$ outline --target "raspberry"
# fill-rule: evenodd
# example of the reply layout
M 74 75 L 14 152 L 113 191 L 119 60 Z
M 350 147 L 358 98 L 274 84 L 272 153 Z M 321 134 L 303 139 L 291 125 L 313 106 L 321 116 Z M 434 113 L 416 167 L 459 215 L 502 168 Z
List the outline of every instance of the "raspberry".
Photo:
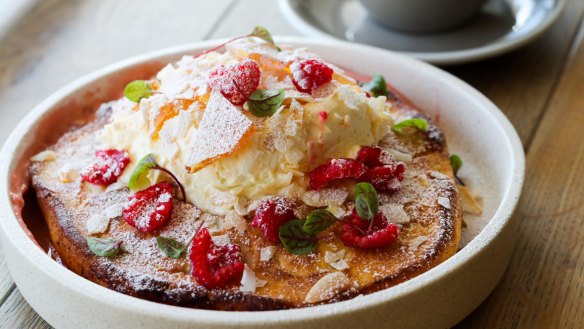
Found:
M 357 155 L 356 159 L 364 164 L 369 167 L 374 167 L 381 166 L 384 164 L 380 161 L 380 157 L 382 153 L 382 149 L 378 147 L 363 146 L 359 151 Z
M 361 179 L 372 184 L 378 192 L 397 192 L 401 186 L 400 182 L 403 181 L 404 177 L 405 165 L 401 162 L 395 162 L 397 163 L 386 165 L 380 166 L 369 169 Z
M 399 229 L 396 224 L 388 222 L 382 213 L 378 213 L 374 218 L 372 223 L 364 220 L 359 217 L 355 210 L 351 213 L 342 226 L 340 237 L 344 244 L 347 246 L 355 247 L 365 249 L 384 247 L 396 240 L 399 234 Z
M 262 201 L 262 203 L 256 209 L 253 221 L 251 225 L 260 229 L 265 237 L 272 243 L 277 243 L 280 241 L 279 236 L 279 229 L 281 225 L 295 218 L 294 211 L 296 207 L 295 203 L 288 199 L 280 197 L 268 198 Z
M 261 75 L 259 64 L 255 60 L 246 59 L 239 63 L 227 66 L 221 65 L 211 72 L 209 76 L 211 89 L 218 88 L 222 95 L 234 105 L 243 105 L 249 97 L 257 88 L 259 84 Z
M 292 74 L 293 82 L 297 89 L 302 92 L 312 93 L 316 88 L 332 80 L 333 70 L 325 64 L 319 61 L 312 59 L 308 60 L 296 61 L 291 64 L 290 69 Z
M 115 182 L 129 163 L 130 159 L 126 151 L 122 150 L 109 149 L 107 150 L 98 150 L 95 154 L 95 158 L 92 163 L 81 172 L 82 179 L 94 185 L 109 185 Z
M 332 159 L 314 169 L 309 176 L 311 189 L 319 189 L 324 187 L 333 181 L 346 178 L 351 178 L 358 179 L 366 172 L 367 168 L 363 163 L 354 159 Z
M 199 283 L 208 289 L 221 288 L 226 286 L 231 283 L 235 283 L 240 281 L 244 270 L 244 265 L 240 247 L 233 244 L 228 244 L 219 246 L 214 243 L 209 233 L 208 229 L 204 228 L 199 230 L 194 237 L 192 247 L 190 251 L 190 259 L 192 266 L 192 274 Z
M 173 186 L 167 182 L 161 182 L 146 189 L 138 192 L 129 197 L 128 201 L 123 208 L 123 218 L 128 224 L 143 232 L 149 232 L 158 228 L 165 224 L 170 218 L 171 211 L 173 206 L 172 202 Z

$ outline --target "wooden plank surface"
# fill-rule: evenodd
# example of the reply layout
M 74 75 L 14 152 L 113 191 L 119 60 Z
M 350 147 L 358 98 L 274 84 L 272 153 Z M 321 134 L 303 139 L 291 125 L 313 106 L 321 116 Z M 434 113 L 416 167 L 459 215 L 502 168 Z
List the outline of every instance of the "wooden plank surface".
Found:
M 14 283 L 11 277 L 3 256 L 3 252 L 0 246 L 0 304 L 1 306 L 15 287 Z
M 232 9 L 228 11 L 223 20 L 217 24 L 217 28 L 213 30 L 210 38 L 218 38 L 231 37 L 244 34 L 249 33 L 250 29 L 257 25 L 266 26 L 273 35 L 300 35 L 283 15 L 279 8 L 274 0 L 255 0 L 253 1 L 240 1 L 233 5 Z
M 584 12 L 584 0 L 569 0 L 560 21 L 540 39 L 523 49 L 508 55 L 482 62 L 446 68 L 451 72 L 470 83 L 488 96 L 505 112 L 517 129 L 525 146 L 529 146 L 527 183 L 520 209 L 522 216 L 520 241 L 507 274 L 490 298 L 456 328 L 575 328 L 584 321 L 583 269 L 584 256 L 580 242 L 584 237 L 583 220 L 584 216 L 582 175 L 584 152 L 581 129 L 583 122 L 584 51 L 581 46 L 572 53 L 572 62 L 565 66 Z M 95 69 L 124 58 L 158 48 L 210 38 L 234 36 L 246 33 L 255 25 L 265 25 L 275 34 L 284 35 L 298 34 L 284 18 L 274 0 L 218 0 L 210 1 L 173 0 L 171 4 L 154 0 L 89 0 L 85 1 L 43 0 L 35 3 L 11 29 L 0 34 L 0 141 L 4 140 L 11 129 L 34 105 L 61 86 Z M 3 262 L 0 249 L 0 328 L 49 328 L 28 305 L 14 287 Z
M 18 291 L 14 290 L 0 307 L 0 328 L 11 329 L 39 329 L 52 328 L 49 324 L 44 321 L 29 305 Z
M 0 136 L 0 141 L 4 141 L 12 129 L 30 109 L 60 87 L 92 71 L 128 57 L 161 48 L 198 41 L 207 38 L 222 15 L 233 4 L 232 0 L 195 1 L 189 0 L 173 0 L 170 6 L 166 1 L 150 0 L 126 0 L 122 1 L 108 0 L 75 1 L 59 0 L 44 0 L 36 2 L 24 16 L 0 41 Z
M 580 45 L 566 69 L 528 152 L 525 192 L 520 207 L 521 219 L 518 244 L 506 275 L 495 291 L 484 304 L 461 324 L 459 328 L 582 328 L 584 324 L 584 249 L 582 245 L 584 238 L 584 151 L 584 44 L 580 41 Z M 584 34 L 584 26 L 581 27 L 579 40 Z
M 551 93 L 555 87 L 561 74 L 584 11 L 584 1 L 580 0 L 567 1 L 566 7 L 557 23 L 539 39 L 522 49 L 500 57 L 481 62 L 447 68 L 451 72 L 477 88 L 495 103 L 508 117 L 516 129 L 524 145 L 527 146 L 533 135 L 538 123 L 547 107 Z

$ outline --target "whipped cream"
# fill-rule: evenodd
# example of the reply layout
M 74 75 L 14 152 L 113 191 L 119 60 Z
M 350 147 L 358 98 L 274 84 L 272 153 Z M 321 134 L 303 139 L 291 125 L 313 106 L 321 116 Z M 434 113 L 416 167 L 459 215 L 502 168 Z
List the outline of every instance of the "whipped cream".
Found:
M 160 165 L 172 171 L 183 184 L 189 201 L 204 211 L 219 215 L 228 214 L 239 205 L 273 195 L 299 198 L 307 189 L 309 171 L 331 158 L 354 157 L 361 145 L 375 145 L 385 136 L 393 121 L 385 97 L 371 98 L 338 68 L 327 63 L 334 70 L 333 81 L 311 95 L 297 91 L 290 78 L 288 68 L 291 62 L 298 59 L 319 58 L 306 50 L 285 48 L 279 53 L 260 39 L 248 38 L 227 45 L 225 53 L 212 52 L 196 58 L 185 56 L 175 64 L 169 64 L 158 73 L 156 93 L 137 104 L 123 98 L 111 103 L 113 110 L 111 120 L 100 132 L 99 139 L 105 148 L 126 149 L 132 161 L 119 180 L 128 183 L 133 168 L 143 156 L 152 152 Z M 253 130 L 249 138 L 232 153 L 208 165 L 195 173 L 189 173 L 185 167 L 191 155 L 201 121 L 211 96 L 208 78 L 209 72 L 218 65 L 230 65 L 247 58 L 255 59 L 260 65 L 262 75 L 259 89 L 285 88 L 286 98 L 282 107 L 272 116 L 264 118 L 255 117 L 247 111 L 243 112 L 253 124 Z M 149 177 L 153 184 L 160 179 L 158 171 L 152 171 Z

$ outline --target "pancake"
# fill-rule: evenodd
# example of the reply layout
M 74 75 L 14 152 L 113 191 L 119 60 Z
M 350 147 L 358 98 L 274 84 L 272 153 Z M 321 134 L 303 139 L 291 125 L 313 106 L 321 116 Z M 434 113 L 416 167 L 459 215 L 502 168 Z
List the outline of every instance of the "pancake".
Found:
M 345 246 L 339 238 L 341 222 L 335 224 L 321 236 L 315 253 L 303 256 L 291 254 L 280 245 L 270 244 L 258 229 L 250 225 L 253 218 L 253 206 L 243 216 L 218 216 L 207 213 L 190 204 L 174 198 L 170 222 L 160 229 L 149 233 L 141 233 L 126 223 L 121 215 L 121 207 L 132 193 L 123 184 L 115 183 L 106 188 L 98 187 L 83 181 L 79 174 L 90 162 L 99 145 L 96 134 L 109 120 L 111 109 L 106 105 L 99 109 L 92 121 L 67 133 L 49 149 L 55 155 L 44 161 L 33 162 L 30 168 L 32 182 L 53 243 L 65 266 L 74 272 L 100 285 L 128 295 L 157 302 L 187 307 L 222 310 L 253 311 L 304 307 L 344 300 L 385 289 L 412 278 L 434 267 L 457 252 L 461 233 L 462 207 L 449 160 L 445 138 L 440 129 L 432 123 L 427 131 L 405 136 L 390 132 L 379 145 L 413 156 L 408 163 L 400 191 L 391 195 L 380 194 L 381 208 L 388 210 L 389 221 L 396 221 L 400 227 L 399 238 L 387 247 L 372 249 L 362 249 Z M 157 248 L 156 235 L 171 237 L 179 241 L 188 241 L 199 226 L 202 219 L 218 243 L 226 238 L 240 247 L 247 268 L 243 280 L 253 280 L 252 288 L 237 284 L 219 289 L 208 289 L 198 283 L 192 275 L 188 256 L 177 259 L 168 258 Z M 123 241 L 123 252 L 114 258 L 98 257 L 87 246 L 88 222 L 106 216 L 110 224 L 104 233 L 94 235 Z M 393 98 L 392 112 L 398 120 L 424 115 Z M 347 201 L 343 209 L 349 212 L 352 203 Z

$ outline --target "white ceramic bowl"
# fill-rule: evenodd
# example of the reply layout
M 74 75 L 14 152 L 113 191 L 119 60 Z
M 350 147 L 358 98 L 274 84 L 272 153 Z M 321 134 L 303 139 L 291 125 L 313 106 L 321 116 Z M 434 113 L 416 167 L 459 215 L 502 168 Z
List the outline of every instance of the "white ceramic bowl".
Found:
M 524 154 L 518 136 L 504 115 L 486 98 L 467 84 L 447 73 L 425 63 L 387 51 L 360 45 L 341 42 L 292 38 L 282 38 L 277 41 L 295 46 L 307 46 L 329 61 L 365 74 L 382 73 L 386 79 L 427 113 L 437 118 L 440 126 L 445 130 L 451 151 L 461 155 L 465 163 L 460 173 L 482 197 L 485 207 L 483 215 L 466 219 L 471 228 L 466 239 L 474 238 L 460 252 L 432 270 L 392 288 L 350 300 L 311 308 L 262 312 L 223 312 L 175 307 L 133 298 L 102 287 L 77 275 L 54 261 L 37 246 L 19 220 L 19 192 L 27 181 L 21 161 L 45 147 L 49 139 L 60 134 L 59 124 L 47 129 L 47 120 L 71 122 L 85 112 L 93 110 L 97 104 L 120 96 L 120 91 L 128 81 L 150 76 L 165 63 L 178 59 L 182 54 L 194 54 L 221 42 L 212 41 L 177 47 L 140 56 L 112 65 L 68 85 L 37 106 L 18 126 L 8 139 L 0 154 L 0 231 L 5 257 L 13 277 L 23 296 L 44 319 L 57 328 L 295 328 L 376 328 L 390 326 L 396 328 L 444 328 L 454 325 L 473 310 L 492 291 L 508 264 L 514 246 L 515 224 L 512 215 L 519 199 L 524 177 Z

